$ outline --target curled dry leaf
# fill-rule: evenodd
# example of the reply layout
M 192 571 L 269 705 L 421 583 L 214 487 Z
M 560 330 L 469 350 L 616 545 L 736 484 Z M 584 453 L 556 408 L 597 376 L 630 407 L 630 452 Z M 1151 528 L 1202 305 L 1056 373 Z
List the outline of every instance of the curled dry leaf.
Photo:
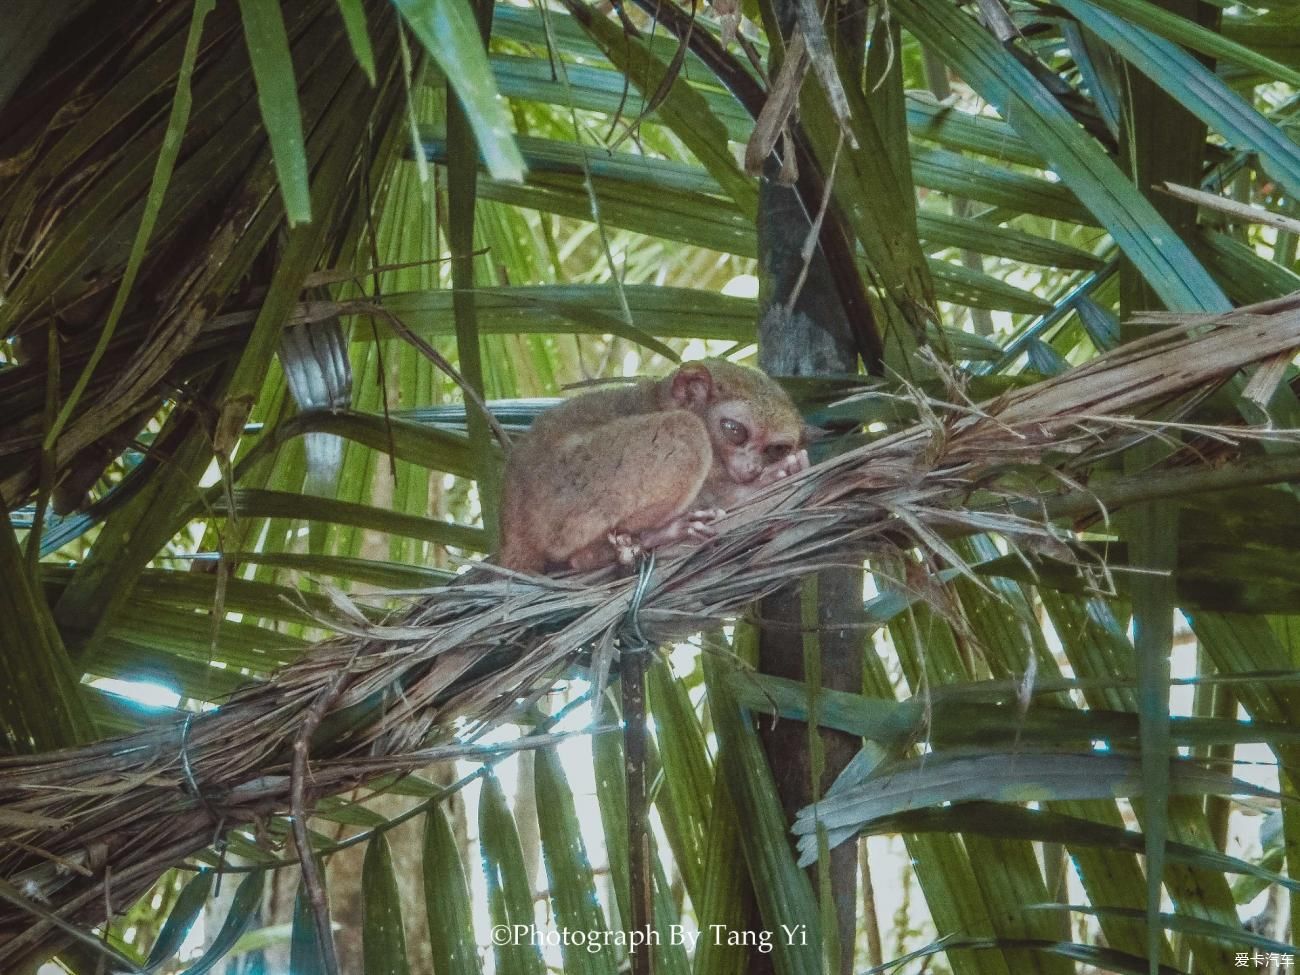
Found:
M 713 0 L 712 5 L 713 10 L 719 21 L 721 29 L 720 42 L 724 48 L 729 47 L 736 39 L 741 18 L 741 10 L 739 0 Z
M 788 45 L 779 72 L 769 91 L 767 99 L 757 118 L 745 151 L 745 170 L 750 175 L 761 174 L 765 162 L 775 149 L 778 140 L 786 130 L 788 121 L 797 104 L 799 92 L 810 65 L 802 31 L 796 29 Z M 785 154 L 792 157 L 791 140 L 785 139 Z

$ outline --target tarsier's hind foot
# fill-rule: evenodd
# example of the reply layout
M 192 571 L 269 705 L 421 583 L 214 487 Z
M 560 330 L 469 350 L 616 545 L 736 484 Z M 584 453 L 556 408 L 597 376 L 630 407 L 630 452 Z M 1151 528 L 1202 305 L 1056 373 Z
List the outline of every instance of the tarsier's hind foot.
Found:
M 642 534 L 639 539 L 642 549 L 656 548 L 687 540 L 704 541 L 715 537 L 717 533 L 715 523 L 727 514 L 722 508 L 705 508 L 684 513 L 661 527 Z
M 659 528 L 638 534 L 616 529 L 606 534 L 606 540 L 618 564 L 631 567 L 648 551 L 678 542 L 690 540 L 699 542 L 714 538 L 717 532 L 714 523 L 726 515 L 722 508 L 706 508 L 685 513 Z M 574 569 L 589 569 L 601 564 L 609 564 L 608 556 L 600 557 L 600 551 L 605 547 L 592 545 L 574 556 L 570 562 Z
M 717 535 L 717 529 L 715 523 L 725 517 L 727 513 L 723 508 L 708 508 L 690 512 L 684 516 L 686 520 L 685 529 L 686 537 L 701 541 L 711 539 Z
M 645 552 L 679 542 L 688 541 L 702 542 L 715 537 L 717 533 L 714 523 L 725 516 L 726 512 L 720 508 L 705 508 L 691 511 L 681 515 L 664 525 L 638 535 L 624 531 L 612 531 L 607 536 L 608 542 L 616 554 L 618 563 L 625 566 L 633 565 Z
M 643 540 L 625 532 L 611 532 L 607 537 L 616 554 L 618 563 L 625 566 L 633 565 L 645 549 Z

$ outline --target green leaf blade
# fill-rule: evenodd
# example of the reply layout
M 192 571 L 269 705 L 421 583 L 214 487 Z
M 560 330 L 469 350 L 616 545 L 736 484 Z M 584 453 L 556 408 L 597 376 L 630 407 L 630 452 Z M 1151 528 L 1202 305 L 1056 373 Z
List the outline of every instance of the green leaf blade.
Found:
M 443 71 L 465 108 L 486 165 L 493 178 L 510 182 L 521 182 L 525 171 L 524 161 L 516 144 L 508 115 L 498 93 L 490 65 L 473 15 L 466 0 L 392 0 L 418 38 Z
M 1106 229 L 1170 309 L 1221 311 L 1230 307 L 1227 298 L 1187 247 L 1099 146 L 1081 135 L 1075 122 L 1047 90 L 986 32 L 956 8 L 914 0 L 902 0 L 892 9 L 909 31 L 935 50 L 1035 148 Z
M 358 62 L 373 87 L 376 81 L 375 59 L 367 27 L 365 11 L 360 0 L 337 0 L 340 13 L 351 45 Z
M 368 844 L 362 867 L 363 921 L 363 975 L 409 975 L 410 970 L 407 955 L 400 900 L 390 852 L 386 837 L 381 833 L 373 837 Z
M 288 220 L 291 226 L 311 222 L 311 197 L 301 112 L 293 63 L 283 17 L 277 0 L 239 0 L 245 36 L 258 94 L 258 101 L 269 140 Z

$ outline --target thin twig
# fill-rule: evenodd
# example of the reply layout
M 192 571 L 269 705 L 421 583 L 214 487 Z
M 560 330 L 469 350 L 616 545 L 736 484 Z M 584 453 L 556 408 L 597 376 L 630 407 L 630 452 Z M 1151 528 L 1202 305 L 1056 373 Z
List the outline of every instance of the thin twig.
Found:
M 1300 220 L 1263 208 L 1223 197 L 1217 194 L 1166 181 L 1153 188 L 1168 195 L 1229 216 L 1239 221 L 1270 226 L 1291 233 L 1300 233 Z
M 328 902 L 312 847 L 307 823 L 306 780 L 308 772 L 310 740 L 326 714 L 338 698 L 346 683 L 352 662 L 341 669 L 327 688 L 316 700 L 306 714 L 293 746 L 291 772 L 291 816 L 293 832 L 301 866 L 303 883 L 314 915 L 322 961 L 328 975 L 338 975 L 338 961 L 332 934 Z
M 815 0 L 794 0 L 794 4 L 797 22 L 806 42 L 810 64 L 826 97 L 832 114 L 839 128 L 841 140 L 846 138 L 852 148 L 857 149 L 858 143 L 851 127 L 852 113 L 844 87 L 839 77 L 836 59 L 822 21 L 822 14 Z
M 368 302 L 354 302 L 354 306 L 360 311 L 383 318 L 398 335 L 418 350 L 448 376 L 461 390 L 467 401 L 472 403 L 483 415 L 503 450 L 509 451 L 511 444 L 511 439 L 484 401 L 466 381 L 449 361 L 430 344 L 406 325 L 402 319 L 390 310 L 380 305 Z
M 822 224 L 832 196 L 835 176 L 844 142 L 844 136 L 842 131 L 839 136 L 820 205 L 810 227 L 801 251 L 801 265 L 799 274 L 786 303 L 786 317 L 792 316 L 796 303 L 805 283 L 820 236 Z
M 646 782 L 646 708 L 644 679 L 647 658 L 652 649 L 642 633 L 640 618 L 641 610 L 653 576 L 656 558 L 652 550 L 640 565 L 637 582 L 627 613 L 627 625 L 621 637 L 620 671 L 623 703 L 625 776 L 627 799 L 627 824 L 629 896 L 633 931 L 647 932 L 653 928 L 653 876 L 650 857 L 648 805 Z M 631 958 L 633 975 L 650 975 L 653 971 L 653 946 L 649 938 L 638 950 L 633 950 Z
M 397 483 L 398 474 L 395 439 L 390 410 L 387 372 L 375 318 L 372 314 L 369 319 L 376 357 L 376 371 L 388 450 L 390 476 L 393 484 Z M 371 183 L 371 171 L 367 170 L 360 182 L 364 200 L 365 222 L 365 237 L 370 249 L 372 273 L 372 297 L 375 303 L 383 305 L 383 292 L 380 272 L 376 269 L 381 265 Z M 366 130 L 367 158 L 373 162 L 372 128 L 368 126 Z

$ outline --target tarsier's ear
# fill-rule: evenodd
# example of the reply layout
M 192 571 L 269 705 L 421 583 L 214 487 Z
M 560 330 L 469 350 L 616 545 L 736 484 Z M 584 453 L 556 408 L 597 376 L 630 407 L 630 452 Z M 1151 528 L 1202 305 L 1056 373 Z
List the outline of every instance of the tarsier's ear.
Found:
M 803 426 L 802 441 L 805 445 L 815 443 L 829 436 L 830 432 L 824 429 L 814 425 L 805 423 Z
M 689 408 L 703 406 L 711 400 L 714 389 L 713 377 L 706 366 L 700 363 L 689 363 L 681 366 L 674 375 L 672 381 L 672 394 L 674 401 L 681 406 Z

